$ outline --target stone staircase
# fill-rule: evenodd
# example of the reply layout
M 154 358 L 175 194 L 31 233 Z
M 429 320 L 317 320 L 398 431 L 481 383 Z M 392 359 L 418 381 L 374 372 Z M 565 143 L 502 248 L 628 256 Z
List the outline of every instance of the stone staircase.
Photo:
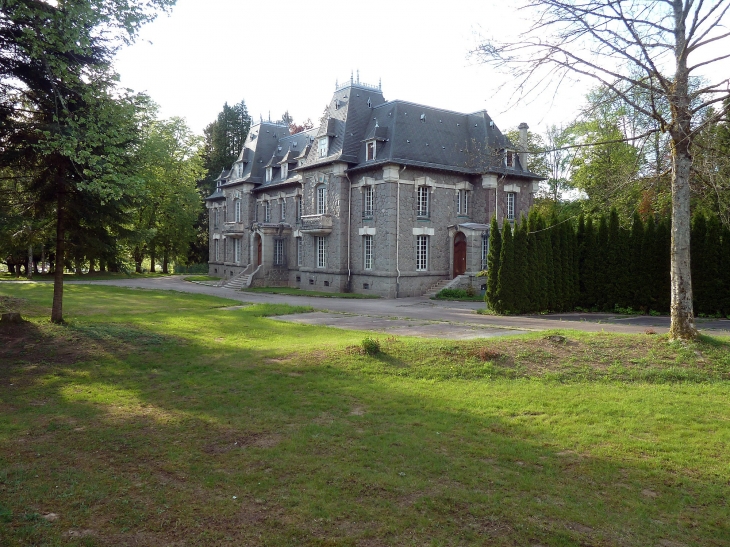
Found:
M 237 290 L 248 288 L 251 284 L 254 277 L 261 267 L 260 264 L 253 272 L 249 272 L 251 265 L 249 265 L 239 274 L 221 285 L 223 287 L 228 289 Z
M 470 275 L 464 274 L 454 278 L 440 281 L 429 289 L 423 296 L 428 298 L 432 298 L 440 291 L 444 289 L 457 288 L 464 288 L 468 287 Z M 476 286 L 475 289 L 479 290 Z

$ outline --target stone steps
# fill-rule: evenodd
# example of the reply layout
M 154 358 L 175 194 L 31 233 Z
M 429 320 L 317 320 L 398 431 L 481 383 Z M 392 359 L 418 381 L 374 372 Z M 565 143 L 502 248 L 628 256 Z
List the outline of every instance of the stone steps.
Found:
M 447 279 L 445 280 L 441 280 L 434 285 L 427 291 L 422 295 L 427 298 L 431 298 L 435 296 L 435 295 L 449 284 L 453 280 Z

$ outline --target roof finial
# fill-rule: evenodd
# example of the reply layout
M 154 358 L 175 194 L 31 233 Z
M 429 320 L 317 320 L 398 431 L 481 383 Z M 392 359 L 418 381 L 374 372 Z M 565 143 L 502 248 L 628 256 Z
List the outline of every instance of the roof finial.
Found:
M 353 70 L 351 70 L 351 86 L 354 82 L 353 73 Z
M 381 86 L 382 78 L 379 78 L 379 82 L 378 87 L 379 90 L 382 90 Z
M 357 69 L 357 84 L 360 84 L 359 69 Z

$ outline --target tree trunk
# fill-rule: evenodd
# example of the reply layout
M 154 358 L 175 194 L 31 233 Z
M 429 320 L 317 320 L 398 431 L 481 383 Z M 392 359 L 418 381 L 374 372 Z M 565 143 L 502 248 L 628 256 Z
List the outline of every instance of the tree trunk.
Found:
M 154 245 L 150 245 L 149 249 L 150 257 L 150 272 L 152 273 L 156 273 L 156 267 L 155 263 L 156 259 L 156 249 Z
M 34 269 L 33 266 L 33 246 L 29 244 L 28 251 L 28 265 L 26 269 L 27 279 L 32 279 Z
M 64 240 L 65 235 L 64 228 L 64 209 L 65 205 L 64 198 L 63 189 L 59 189 L 57 196 L 56 253 L 55 252 L 56 264 L 54 275 L 54 289 L 51 316 L 52 323 L 63 323 L 63 284 L 64 262 L 64 251 L 65 253 Z
M 45 264 L 46 260 L 45 251 L 45 245 L 41 245 L 41 273 L 44 274 L 46 273 Z
M 168 250 L 165 248 L 163 252 L 163 260 L 162 273 L 166 274 L 169 273 L 168 270 L 168 265 L 169 261 L 168 254 Z
M 100 259 L 99 262 L 99 271 L 100 273 L 104 273 L 105 271 L 105 263 L 103 259 Z
M 14 263 L 10 262 L 8 262 L 8 270 L 10 274 L 15 274 L 16 272 L 16 268 Z
M 89 268 L 88 273 L 91 274 L 95 273 L 95 259 L 91 258 L 89 258 Z
M 670 339 L 694 340 L 698 335 L 694 320 L 690 254 L 690 190 L 689 183 L 692 160 L 690 149 L 692 141 L 690 104 L 689 95 L 689 74 L 687 66 L 686 33 L 683 10 L 683 2 L 674 0 L 676 70 L 670 102 L 672 113 L 672 160 L 673 164 L 672 181 L 671 269 L 671 311 Z

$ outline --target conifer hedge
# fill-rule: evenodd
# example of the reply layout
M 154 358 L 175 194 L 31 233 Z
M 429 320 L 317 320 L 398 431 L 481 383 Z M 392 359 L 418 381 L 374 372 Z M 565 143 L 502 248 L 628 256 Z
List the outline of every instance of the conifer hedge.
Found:
M 489 244 L 486 301 L 489 307 L 499 313 L 523 313 L 572 311 L 577 308 L 611 312 L 628 308 L 646 313 L 651 311 L 667 313 L 670 305 L 670 227 L 668 219 L 643 218 L 635 213 L 629 229 L 621 227 L 617 212 L 613 210 L 606 216 L 559 220 L 555 215 L 547 219 L 534 210 L 513 225 L 505 220 L 501 231 L 495 219 L 491 222 Z M 692 275 L 695 312 L 699 314 L 730 316 L 730 229 L 723 227 L 716 217 L 706 217 L 701 211 L 693 217 L 691 236 Z

